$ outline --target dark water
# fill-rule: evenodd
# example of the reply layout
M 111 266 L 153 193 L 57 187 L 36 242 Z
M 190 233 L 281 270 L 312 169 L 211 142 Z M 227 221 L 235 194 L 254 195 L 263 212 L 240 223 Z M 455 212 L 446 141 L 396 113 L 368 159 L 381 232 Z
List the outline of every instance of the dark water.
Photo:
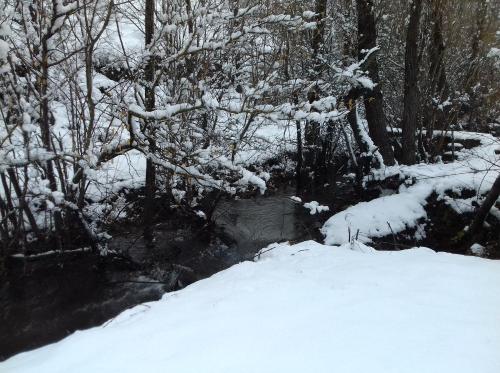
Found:
M 127 283 L 122 281 L 141 280 L 140 272 L 134 270 L 127 264 L 96 258 L 87 254 L 81 255 L 67 255 L 24 263 L 20 260 L 13 260 L 7 264 L 8 272 L 0 288 L 0 358 L 5 358 L 15 353 L 40 346 L 60 339 L 78 329 L 90 327 L 101 323 L 114 316 L 124 309 L 141 302 L 159 298 L 165 290 L 162 284 Z
M 0 360 L 19 352 L 31 349 L 59 340 L 78 329 L 83 329 L 98 325 L 115 316 L 125 309 L 140 303 L 159 299 L 165 292 L 181 288 L 193 282 L 211 275 L 243 260 L 251 260 L 258 250 L 273 242 L 320 239 L 319 226 L 331 214 L 310 215 L 308 210 L 288 197 L 295 194 L 293 188 L 285 188 L 267 195 L 237 200 L 229 199 L 220 201 L 213 215 L 214 227 L 208 228 L 202 224 L 181 224 L 173 217 L 164 217 L 165 221 L 155 226 L 155 245 L 152 249 L 142 240 L 142 229 L 132 226 L 124 227 L 116 233 L 109 246 L 117 255 L 97 257 L 88 253 L 79 253 L 49 256 L 43 259 L 31 260 L 10 258 L 7 263 L 7 272 L 0 287 Z M 314 198 L 323 204 L 328 204 L 332 210 L 340 210 L 349 198 L 345 196 L 346 192 L 338 189 L 335 183 L 303 194 L 304 202 Z
M 316 219 L 310 216 L 307 210 L 298 203 L 290 199 L 292 193 L 281 192 L 277 195 L 264 198 L 258 198 L 227 201 L 222 201 L 218 206 L 214 214 L 214 220 L 217 226 L 223 230 L 226 235 L 232 238 L 235 242 L 233 253 L 238 259 L 251 259 L 258 250 L 272 242 L 293 241 L 308 239 L 314 239 L 316 235 L 313 231 Z

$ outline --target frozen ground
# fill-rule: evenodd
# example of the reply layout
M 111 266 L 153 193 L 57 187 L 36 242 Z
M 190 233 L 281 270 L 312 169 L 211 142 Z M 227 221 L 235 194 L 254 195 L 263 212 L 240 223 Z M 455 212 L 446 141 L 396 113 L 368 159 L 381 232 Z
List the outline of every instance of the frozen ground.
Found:
M 166 294 L 161 301 L 141 305 L 127 311 L 102 326 L 73 334 L 61 342 L 18 355 L 0 364 L 0 372 L 28 373 L 87 372 L 264 373 L 268 372 L 407 373 L 479 372 L 496 373 L 500 371 L 500 294 L 496 285 L 500 283 L 500 262 L 436 252 L 423 247 L 399 252 L 378 252 L 360 243 L 338 247 L 326 246 L 310 241 L 291 246 L 285 244 L 268 247 L 256 262 L 244 262 L 177 292 Z

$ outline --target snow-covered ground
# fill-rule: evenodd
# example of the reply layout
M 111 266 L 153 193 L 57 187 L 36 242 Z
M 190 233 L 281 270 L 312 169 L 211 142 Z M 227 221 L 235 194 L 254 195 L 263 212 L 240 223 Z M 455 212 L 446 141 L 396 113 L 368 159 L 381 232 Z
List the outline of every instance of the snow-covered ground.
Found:
M 444 192 L 451 191 L 459 194 L 464 189 L 476 191 L 478 195 L 488 192 L 500 171 L 500 156 L 494 152 L 500 148 L 500 140 L 488 134 L 461 132 L 456 131 L 455 140 L 476 140 L 480 142 L 480 146 L 470 149 L 462 148 L 456 151 L 458 159 L 451 163 L 418 164 L 411 166 L 394 166 L 381 169 L 372 178 L 380 180 L 397 175 L 402 179 L 406 179 L 409 183 L 402 185 L 397 194 L 385 196 L 366 202 L 360 203 L 334 215 L 323 225 L 322 232 L 325 236 L 325 243 L 335 245 L 349 242 L 349 237 L 357 236 L 360 241 L 367 243 L 374 237 L 382 237 L 416 227 L 420 219 L 428 217 L 425 210 L 428 197 L 434 193 L 459 212 L 473 211 L 472 202 L 478 198 L 449 198 Z M 493 214 L 497 209 L 493 208 Z
M 497 286 L 500 282 L 500 262 L 477 258 L 435 252 L 424 247 L 397 252 L 379 252 L 357 242 L 339 247 L 326 246 L 309 241 L 294 245 L 276 244 L 265 249 L 256 262 L 244 262 L 177 292 L 166 294 L 162 300 L 137 306 L 99 327 L 75 333 L 58 343 L 16 356 L 0 364 L 0 372 L 28 373 L 89 372 L 256 373 L 275 372 L 401 373 L 464 372 L 496 373 L 500 371 L 500 294 Z

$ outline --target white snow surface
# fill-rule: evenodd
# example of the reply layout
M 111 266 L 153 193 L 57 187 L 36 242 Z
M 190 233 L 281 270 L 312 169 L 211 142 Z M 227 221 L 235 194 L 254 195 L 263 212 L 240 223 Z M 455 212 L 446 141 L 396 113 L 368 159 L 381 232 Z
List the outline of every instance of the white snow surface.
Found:
M 485 259 L 435 252 L 425 247 L 396 252 L 378 252 L 359 242 L 338 247 L 327 246 L 309 241 L 295 245 L 275 244 L 265 249 L 257 261 L 241 263 L 179 291 L 166 294 L 161 301 L 143 304 L 128 310 L 101 326 L 75 333 L 60 342 L 29 352 L 17 355 L 0 364 L 0 372 L 33 373 L 101 372 L 246 373 L 304 373 L 308 372 L 321 373 L 416 373 L 469 372 L 496 373 L 500 371 L 500 294 L 495 284 L 500 284 L 500 262 Z

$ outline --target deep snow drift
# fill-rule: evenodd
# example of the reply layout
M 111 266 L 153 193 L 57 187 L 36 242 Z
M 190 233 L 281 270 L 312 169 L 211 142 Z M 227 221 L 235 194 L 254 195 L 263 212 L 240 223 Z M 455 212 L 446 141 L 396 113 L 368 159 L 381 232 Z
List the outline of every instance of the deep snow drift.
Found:
M 256 262 L 244 262 L 177 292 L 166 294 L 161 301 L 140 305 L 123 313 L 102 326 L 73 334 L 61 342 L 30 352 L 18 355 L 0 364 L 0 372 L 72 373 L 81 372 L 132 372 L 213 373 L 277 372 L 400 373 L 465 372 L 496 373 L 500 371 L 500 292 L 500 262 L 443 253 L 421 248 L 396 252 L 378 252 L 360 243 L 338 247 L 326 246 L 310 241 L 291 246 L 283 244 L 266 248 Z

